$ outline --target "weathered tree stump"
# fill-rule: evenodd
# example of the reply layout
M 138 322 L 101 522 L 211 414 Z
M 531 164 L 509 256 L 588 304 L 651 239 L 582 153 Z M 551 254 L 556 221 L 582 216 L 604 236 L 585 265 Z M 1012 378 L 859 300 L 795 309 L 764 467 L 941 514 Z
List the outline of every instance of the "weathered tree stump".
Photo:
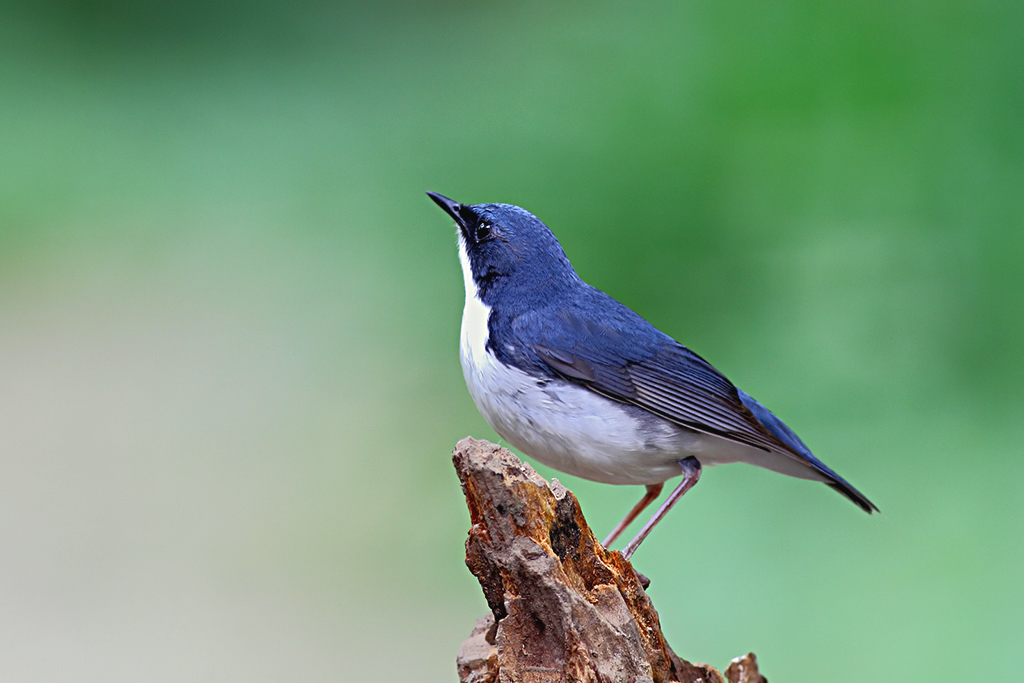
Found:
M 479 581 L 491 613 L 478 620 L 469 638 L 462 645 L 456 662 L 462 683 L 726 683 L 715 667 L 683 661 L 671 650 L 661 631 L 659 617 L 631 564 L 616 551 L 605 551 L 586 523 L 576 497 L 556 480 L 549 483 L 511 452 L 492 443 L 466 438 L 458 443 L 452 456 L 469 508 L 472 524 L 466 544 L 466 564 Z M 732 661 L 725 673 L 731 683 L 767 683 L 759 673 L 753 653 Z

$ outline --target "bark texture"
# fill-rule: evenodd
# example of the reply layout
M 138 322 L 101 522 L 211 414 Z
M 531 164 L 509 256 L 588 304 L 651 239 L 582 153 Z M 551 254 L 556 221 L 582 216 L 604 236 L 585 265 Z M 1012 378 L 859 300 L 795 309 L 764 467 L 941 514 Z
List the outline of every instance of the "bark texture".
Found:
M 585 521 L 575 496 L 556 480 L 549 483 L 511 452 L 492 443 L 466 438 L 457 444 L 452 458 L 465 494 L 472 524 L 466 544 L 466 564 L 479 581 L 491 613 L 479 620 L 457 656 L 458 673 L 462 683 L 727 683 L 768 683 L 760 676 L 753 653 L 733 660 L 724 676 L 711 666 L 686 662 L 673 653 L 662 634 L 659 618 L 632 565 L 617 552 L 604 550 Z

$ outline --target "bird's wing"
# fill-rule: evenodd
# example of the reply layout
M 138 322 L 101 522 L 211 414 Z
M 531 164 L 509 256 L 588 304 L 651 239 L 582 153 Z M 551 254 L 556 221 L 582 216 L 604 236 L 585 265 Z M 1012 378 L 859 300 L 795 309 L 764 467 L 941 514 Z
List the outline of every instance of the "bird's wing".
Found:
M 707 361 L 664 334 L 634 312 L 596 289 L 590 295 L 602 297 L 598 306 L 560 303 L 557 307 L 530 310 L 505 321 L 518 341 L 514 349 L 526 349 L 526 355 L 515 360 L 568 379 L 614 400 L 639 406 L 673 423 L 767 451 L 788 455 L 824 475 L 827 483 L 869 513 L 878 509 L 871 501 L 813 455 L 804 443 L 772 412 L 733 385 Z M 600 317 L 590 313 L 600 309 Z
M 636 405 L 679 425 L 765 450 L 786 453 L 804 461 L 802 456 L 763 425 L 742 401 L 737 388 L 701 357 L 657 330 L 634 312 L 609 297 L 603 302 L 601 318 L 591 315 L 583 307 L 562 305 L 558 308 L 524 313 L 510 323 L 521 346 L 533 351 L 543 366 L 563 377 L 615 400 Z

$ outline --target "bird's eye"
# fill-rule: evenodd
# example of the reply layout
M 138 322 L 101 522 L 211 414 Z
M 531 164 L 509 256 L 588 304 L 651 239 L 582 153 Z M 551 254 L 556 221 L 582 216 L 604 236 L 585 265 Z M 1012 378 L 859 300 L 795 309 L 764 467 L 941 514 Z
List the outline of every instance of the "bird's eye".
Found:
M 480 221 L 475 228 L 475 238 L 476 242 L 481 242 L 492 237 L 492 229 L 491 224 L 485 221 Z

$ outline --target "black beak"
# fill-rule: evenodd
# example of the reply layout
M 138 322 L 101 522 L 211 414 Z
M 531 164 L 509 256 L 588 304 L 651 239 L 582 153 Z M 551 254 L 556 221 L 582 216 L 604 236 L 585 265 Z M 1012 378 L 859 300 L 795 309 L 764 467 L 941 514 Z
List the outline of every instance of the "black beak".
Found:
M 466 228 L 466 220 L 460 215 L 464 206 L 438 193 L 432 192 L 425 192 L 428 196 L 450 216 L 454 219 L 457 224 L 462 228 Z

